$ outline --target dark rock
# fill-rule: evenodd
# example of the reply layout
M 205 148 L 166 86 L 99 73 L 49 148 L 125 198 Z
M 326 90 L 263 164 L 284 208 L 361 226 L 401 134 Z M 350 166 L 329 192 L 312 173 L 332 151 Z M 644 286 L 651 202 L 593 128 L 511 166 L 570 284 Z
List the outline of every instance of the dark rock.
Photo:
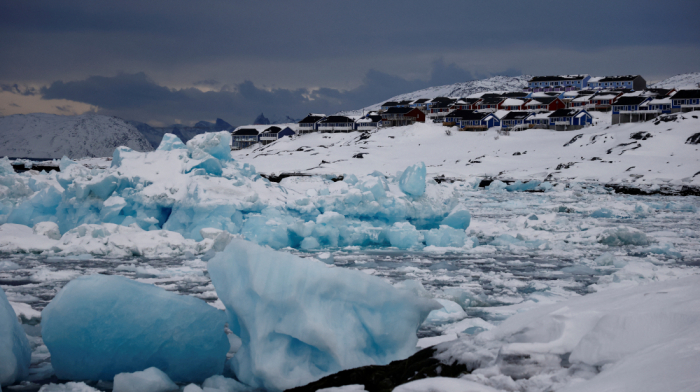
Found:
M 652 136 L 649 132 L 645 132 L 641 131 L 640 132 L 632 133 L 630 136 L 631 139 L 638 140 L 647 140 L 647 139 L 652 137 Z
M 575 136 L 574 136 L 571 140 L 562 146 L 566 147 L 570 145 L 575 142 L 583 136 L 583 134 L 579 134 Z
M 700 133 L 695 133 L 686 140 L 685 144 L 694 144 L 692 145 L 700 144 Z

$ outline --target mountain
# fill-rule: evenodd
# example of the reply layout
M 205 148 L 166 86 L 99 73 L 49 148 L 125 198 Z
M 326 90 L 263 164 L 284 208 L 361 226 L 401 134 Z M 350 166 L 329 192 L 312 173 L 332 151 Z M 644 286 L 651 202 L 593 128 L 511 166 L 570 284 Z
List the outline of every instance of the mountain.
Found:
M 206 121 L 199 121 L 193 126 L 185 126 L 180 124 L 176 124 L 164 127 L 153 127 L 147 124 L 136 121 L 126 121 L 138 129 L 154 148 L 157 148 L 165 133 L 171 133 L 176 135 L 185 143 L 196 135 L 207 132 L 232 131 L 235 127 L 218 117 L 214 123 Z
M 5 156 L 23 158 L 60 158 L 65 155 L 73 159 L 88 157 L 107 157 L 112 155 L 116 147 L 125 146 L 138 151 L 152 151 L 153 147 L 145 136 L 134 126 L 119 118 L 88 113 L 75 116 L 66 116 L 40 113 L 23 115 L 13 115 L 0 118 L 0 156 Z
M 694 72 L 692 73 L 680 74 L 669 78 L 663 81 L 655 83 L 650 87 L 657 88 L 661 88 L 668 89 L 675 88 L 679 90 L 686 88 L 695 89 L 700 88 L 700 72 Z
M 254 121 L 253 125 L 267 125 L 271 124 L 270 120 L 265 117 L 263 113 L 261 113 Z
M 448 85 L 437 86 L 395 96 L 359 110 L 346 111 L 338 113 L 344 115 L 360 115 L 369 111 L 380 109 L 382 103 L 390 101 L 415 100 L 421 98 L 452 97 L 466 97 L 472 94 L 489 91 L 520 91 L 527 86 L 527 81 L 533 76 L 527 75 L 523 75 L 514 77 L 502 76 L 495 76 L 490 78 L 457 83 Z

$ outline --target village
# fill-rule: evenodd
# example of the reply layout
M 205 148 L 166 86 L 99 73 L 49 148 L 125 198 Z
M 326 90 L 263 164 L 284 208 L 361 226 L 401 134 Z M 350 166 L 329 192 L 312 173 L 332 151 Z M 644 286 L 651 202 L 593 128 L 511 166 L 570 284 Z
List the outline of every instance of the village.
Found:
M 379 109 L 360 116 L 315 114 L 311 113 L 296 124 L 280 126 L 240 126 L 232 132 L 232 149 L 237 150 L 257 144 L 267 145 L 283 137 L 308 134 L 314 132 L 331 133 L 375 130 L 379 128 L 402 126 L 429 121 L 462 131 L 485 131 L 492 128 L 509 131 L 519 131 L 534 128 L 568 131 L 590 126 L 593 122 L 592 111 L 611 113 L 611 124 L 648 121 L 662 114 L 700 109 L 700 89 L 677 89 L 647 88 L 647 81 L 640 75 L 593 77 L 586 74 L 576 75 L 534 76 L 528 82 L 528 86 L 521 91 L 493 91 L 476 93 L 466 97 L 442 97 L 384 102 Z

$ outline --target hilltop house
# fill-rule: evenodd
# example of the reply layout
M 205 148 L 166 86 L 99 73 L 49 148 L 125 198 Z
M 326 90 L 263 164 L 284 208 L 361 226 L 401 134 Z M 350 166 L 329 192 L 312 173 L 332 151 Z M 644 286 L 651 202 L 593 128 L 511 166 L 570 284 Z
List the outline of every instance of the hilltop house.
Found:
M 500 96 L 485 96 L 479 101 L 475 103 L 476 109 L 478 110 L 495 112 L 501 108 L 501 104 L 507 99 Z
M 401 108 L 395 107 L 389 109 L 381 114 L 382 118 L 382 126 L 385 127 L 409 125 L 418 122 L 425 122 L 426 115 L 420 110 L 416 108 L 409 108 L 411 107 Z
M 355 130 L 362 131 L 374 130 L 378 128 L 381 124 L 382 120 L 382 116 L 373 112 L 373 113 L 368 114 L 363 117 L 359 119 L 355 122 Z
M 560 131 L 575 130 L 579 129 L 592 124 L 592 117 L 586 110 L 578 109 L 558 109 L 549 115 L 549 128 Z
M 422 110 L 427 110 L 427 103 L 431 100 L 427 98 L 422 98 L 414 101 L 408 106 L 418 108 Z
M 469 114 L 464 114 L 458 122 L 460 129 L 466 131 L 484 131 L 492 127 L 497 127 L 501 125 L 500 119 L 492 113 L 486 112 L 478 112 L 474 111 Z
M 381 105 L 381 110 L 384 111 L 390 109 L 388 108 L 394 107 L 398 105 L 398 102 L 390 101 L 386 102 Z
M 618 124 L 622 122 L 637 122 L 646 121 L 649 114 L 650 114 L 648 110 L 641 110 L 640 105 L 646 102 L 651 101 L 651 97 L 639 96 L 622 96 L 616 100 L 612 106 L 612 124 Z
M 537 92 L 544 91 L 561 91 L 580 90 L 588 86 L 589 75 L 585 74 L 586 75 L 569 75 L 547 76 L 536 76 L 528 81 L 528 86 L 525 91 Z
M 639 75 L 626 75 L 622 76 L 608 76 L 595 78 L 589 81 L 588 86 L 594 89 L 611 89 L 615 88 L 628 89 L 632 89 L 636 91 L 640 91 L 646 89 L 646 82 L 644 78 Z
M 679 91 L 671 97 L 672 105 L 672 112 L 684 112 L 691 111 L 700 110 L 700 89 L 690 89 L 686 90 L 681 90 Z
M 232 149 L 237 150 L 249 147 L 254 144 L 258 143 L 259 139 L 259 133 L 257 129 L 251 128 L 239 128 L 232 132 Z
M 323 114 L 313 114 L 311 113 L 303 119 L 299 121 L 298 126 L 299 124 L 299 129 L 298 133 L 301 135 L 317 131 L 317 124 L 326 116 Z
M 291 128 L 287 127 L 283 129 L 279 127 L 275 126 L 271 126 L 261 132 L 259 136 L 259 140 L 261 144 L 266 145 L 271 143 L 285 136 L 293 136 L 296 134 Z
M 658 98 L 645 102 L 640 105 L 640 110 L 647 111 L 647 116 L 645 117 L 645 121 L 656 117 L 661 114 L 668 114 L 672 112 L 672 102 L 671 98 L 665 97 L 663 98 Z
M 354 119 L 346 116 L 340 116 L 332 115 L 334 116 L 329 116 L 320 121 L 317 126 L 318 131 L 323 132 L 333 133 L 340 132 L 350 132 L 354 130 Z

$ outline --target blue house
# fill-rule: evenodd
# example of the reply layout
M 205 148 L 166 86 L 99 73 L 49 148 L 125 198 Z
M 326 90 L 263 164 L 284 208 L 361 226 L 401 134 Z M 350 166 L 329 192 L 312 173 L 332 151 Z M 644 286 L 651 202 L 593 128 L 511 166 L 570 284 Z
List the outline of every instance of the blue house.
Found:
M 588 87 L 588 80 L 590 79 L 590 75 L 584 74 L 582 75 L 568 75 L 546 76 L 536 76 L 528 81 L 528 87 L 524 90 L 533 92 L 554 91 L 564 91 L 579 90 Z
M 503 129 L 512 129 L 521 130 L 528 127 L 529 125 L 527 122 L 528 119 L 532 118 L 536 115 L 530 112 L 524 111 L 512 111 L 501 118 L 501 125 Z
M 639 75 L 625 75 L 621 76 L 616 76 L 596 77 L 591 79 L 588 84 L 589 87 L 595 89 L 629 89 L 639 91 L 646 89 L 646 80 Z
M 271 126 L 260 133 L 259 139 L 262 144 L 265 145 L 269 144 L 283 137 L 288 136 L 292 136 L 296 134 L 291 128 L 287 127 L 283 129 L 279 127 L 275 126 Z
M 237 150 L 248 147 L 259 142 L 259 133 L 257 129 L 251 128 L 239 128 L 232 132 L 232 149 Z
M 311 113 L 303 119 L 298 122 L 299 128 L 299 134 L 301 135 L 317 131 L 318 129 L 318 123 L 326 117 L 324 114 L 315 114 Z
M 642 110 L 641 105 L 647 102 L 651 101 L 651 97 L 641 96 L 622 96 L 615 101 L 612 106 L 612 124 L 618 124 L 624 122 L 637 122 L 646 121 L 649 113 L 646 109 Z
M 669 98 L 657 98 L 644 103 L 640 105 L 640 110 L 646 110 L 650 116 L 653 115 L 655 117 L 660 114 L 668 114 L 672 112 L 672 100 Z
M 685 112 L 689 111 L 700 110 L 700 89 L 687 90 L 681 90 L 671 97 L 672 103 L 672 112 Z
M 580 109 L 570 109 L 559 109 L 553 112 L 549 116 L 549 128 L 563 131 L 580 129 L 584 127 L 592 124 L 592 117 L 586 110 Z
M 492 113 L 474 111 L 469 114 L 464 114 L 458 123 L 461 130 L 470 131 L 484 131 L 493 127 L 497 127 L 501 125 L 501 120 Z

